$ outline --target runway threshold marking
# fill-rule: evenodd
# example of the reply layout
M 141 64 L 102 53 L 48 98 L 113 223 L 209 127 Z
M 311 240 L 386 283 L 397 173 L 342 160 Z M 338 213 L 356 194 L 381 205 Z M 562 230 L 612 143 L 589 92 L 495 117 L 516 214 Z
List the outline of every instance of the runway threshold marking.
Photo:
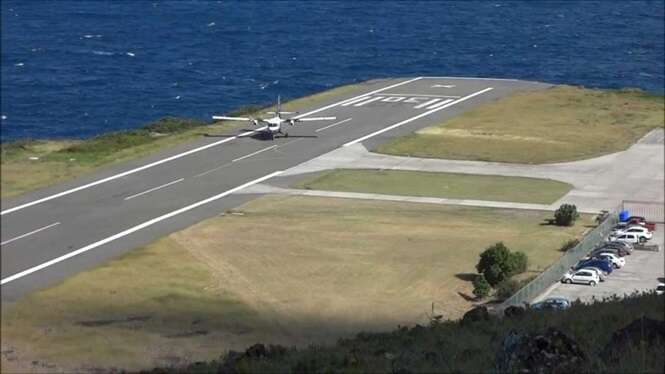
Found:
M 180 179 L 173 181 L 157 187 L 152 188 L 142 192 L 129 196 L 124 198 L 124 200 L 129 200 L 146 194 L 155 191 L 169 186 L 180 182 L 184 180 L 184 178 L 180 178 Z
M 0 212 L 0 216 L 10 213 L 38 204 L 101 184 L 110 181 L 156 166 L 191 154 L 196 153 L 215 146 L 231 141 L 240 137 L 255 133 L 261 131 L 266 128 L 266 126 L 232 137 L 187 151 L 182 153 L 171 156 L 161 160 L 132 169 L 77 187 L 52 195 L 7 209 Z M 342 100 L 315 110 L 293 117 L 297 119 L 326 110 L 353 100 L 406 84 L 422 79 L 422 77 L 418 77 L 407 80 L 360 95 L 347 99 Z
M 435 112 L 449 107 L 472 98 L 476 96 L 480 95 L 493 89 L 493 87 L 489 87 L 471 94 L 443 105 L 435 108 L 416 116 L 410 118 L 369 134 L 355 140 L 348 142 L 343 145 L 345 147 L 350 146 L 363 141 L 380 134 L 391 130 L 411 122 L 415 120 L 426 116 L 431 114 Z
M 460 96 L 444 95 L 438 95 L 422 94 L 412 93 L 394 94 L 382 93 L 383 96 L 397 96 L 416 97 L 420 97 L 424 98 L 426 97 L 447 98 L 451 98 L 455 99 L 460 98 Z
M 0 243 L 0 246 L 8 244 L 12 242 L 26 237 L 42 231 L 58 225 L 60 224 L 60 222 L 56 222 L 54 223 L 46 226 L 32 231 L 13 238 Z
M 95 242 L 76 250 L 20 272 L 0 280 L 0 285 L 3 285 L 71 258 L 128 235 L 167 219 L 186 212 L 224 197 L 252 185 L 260 183 L 266 180 L 283 173 L 283 171 L 276 171 L 221 193 L 176 210 L 158 217 L 152 219 L 101 240 Z
M 369 103 L 383 99 L 385 98 L 382 96 L 377 96 L 367 100 L 354 104 L 354 107 L 359 107 Z
M 267 147 L 257 151 L 249 154 L 232 160 L 232 162 L 236 162 L 250 157 L 263 152 L 277 147 L 277 145 L 273 145 L 268 147 Z
M 318 129 L 314 131 L 317 132 L 323 131 L 329 128 L 336 127 L 334 126 L 340 125 L 349 121 L 353 119 L 352 118 L 348 118 L 348 119 L 343 120 L 332 124 Z

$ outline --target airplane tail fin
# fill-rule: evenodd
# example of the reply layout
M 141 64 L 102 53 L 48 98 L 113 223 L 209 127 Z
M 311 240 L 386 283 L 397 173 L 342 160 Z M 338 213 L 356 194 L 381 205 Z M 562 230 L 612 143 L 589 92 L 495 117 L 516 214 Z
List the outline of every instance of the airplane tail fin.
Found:
M 281 99 L 280 95 L 278 95 L 277 102 L 277 110 L 276 108 L 277 116 L 280 117 L 281 117 Z

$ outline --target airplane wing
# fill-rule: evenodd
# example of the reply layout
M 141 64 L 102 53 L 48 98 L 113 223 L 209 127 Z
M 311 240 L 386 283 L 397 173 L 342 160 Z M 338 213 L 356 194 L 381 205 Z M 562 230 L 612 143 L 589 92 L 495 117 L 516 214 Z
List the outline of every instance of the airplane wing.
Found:
M 334 120 L 337 118 L 335 117 L 311 117 L 307 118 L 300 118 L 295 121 L 304 121 L 302 122 L 311 121 L 319 121 Z
M 253 119 L 246 117 L 238 117 L 220 116 L 212 116 L 213 119 L 218 120 L 222 120 L 241 121 L 250 121 Z

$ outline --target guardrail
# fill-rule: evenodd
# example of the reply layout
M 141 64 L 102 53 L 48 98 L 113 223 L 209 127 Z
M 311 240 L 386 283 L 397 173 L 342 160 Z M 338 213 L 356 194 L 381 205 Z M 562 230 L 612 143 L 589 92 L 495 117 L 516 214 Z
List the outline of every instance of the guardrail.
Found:
M 587 234 L 583 238 L 576 246 L 568 250 L 559 260 L 501 304 L 497 309 L 502 310 L 512 305 L 522 305 L 529 302 L 553 284 L 560 281 L 561 277 L 574 265 L 605 239 L 612 229 L 618 222 L 618 215 L 614 212 L 610 212 L 600 224 Z

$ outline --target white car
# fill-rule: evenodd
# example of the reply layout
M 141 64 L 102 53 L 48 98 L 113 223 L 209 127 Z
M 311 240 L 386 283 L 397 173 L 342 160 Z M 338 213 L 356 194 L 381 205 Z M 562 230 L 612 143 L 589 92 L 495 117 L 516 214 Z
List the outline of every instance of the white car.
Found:
M 611 261 L 615 269 L 616 268 L 617 269 L 622 267 L 625 266 L 626 260 L 622 257 L 620 257 L 613 253 L 609 252 L 602 252 L 594 256 L 594 257 L 603 259 L 607 259 Z
M 605 280 L 606 275 L 605 274 L 601 269 L 594 267 L 585 267 L 578 270 L 589 270 L 596 273 L 598 275 L 600 282 L 604 282 Z
M 610 235 L 609 240 L 610 241 L 616 241 L 625 242 L 633 244 L 638 244 L 642 241 L 640 241 L 640 237 L 634 233 L 624 233 L 626 234 Z
M 612 235 L 617 236 L 630 233 L 635 234 L 640 238 L 644 238 L 644 240 L 649 240 L 653 237 L 653 233 L 649 231 L 646 227 L 632 225 L 627 227 L 615 230 L 612 233 Z
M 582 269 L 572 272 L 566 273 L 561 280 L 561 282 L 569 284 L 576 283 L 587 284 L 591 286 L 594 286 L 599 283 L 600 279 L 596 272 L 588 269 Z

